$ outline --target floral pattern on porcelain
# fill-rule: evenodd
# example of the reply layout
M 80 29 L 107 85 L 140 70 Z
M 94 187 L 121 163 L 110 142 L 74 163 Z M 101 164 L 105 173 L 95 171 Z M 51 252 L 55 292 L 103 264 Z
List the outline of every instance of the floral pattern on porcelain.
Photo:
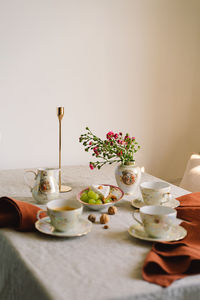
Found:
M 117 166 L 115 171 L 115 175 L 116 181 L 119 187 L 123 190 L 125 194 L 136 194 L 140 183 L 141 177 L 141 169 L 133 163 L 128 163 L 130 164 L 124 165 L 122 164 Z
M 141 214 L 142 221 L 146 232 L 152 237 L 164 237 L 168 235 L 173 224 L 173 218 L 171 218 L 164 216 L 159 216 L 151 215 Z
M 167 196 L 168 194 L 171 195 L 168 193 L 164 193 L 159 191 L 155 191 L 150 189 L 141 189 L 142 197 L 143 197 L 143 201 L 148 205 L 159 205 L 169 200 L 168 198 L 167 200 Z M 169 199 L 170 197 L 170 196 L 168 197 Z
M 59 196 L 59 187 L 56 178 L 57 177 L 53 174 L 58 170 L 56 169 L 47 169 L 41 170 L 39 169 L 35 179 L 35 184 L 31 191 L 32 191 L 33 198 L 39 203 L 41 204 L 45 204 L 50 201 L 58 198 Z
M 120 176 L 120 180 L 125 184 L 127 185 L 131 185 L 135 182 L 136 178 L 136 177 L 133 172 L 129 170 L 129 172 L 127 169 L 126 171 L 122 171 L 122 176 Z
M 78 222 L 80 217 L 82 213 L 82 207 L 81 209 L 77 209 L 72 211 L 63 212 L 55 211 L 48 209 L 48 214 L 51 220 L 51 224 L 59 231 L 65 231 L 72 227 Z
M 30 170 L 25 171 L 24 178 L 26 184 L 29 188 L 32 193 L 33 198 L 35 199 L 37 203 L 41 204 L 45 204 L 51 200 L 57 199 L 59 196 L 59 186 L 58 186 L 56 173 L 58 172 L 58 169 L 54 168 L 41 168 L 36 171 Z M 27 174 L 29 173 L 34 174 L 34 185 L 30 185 L 27 179 Z

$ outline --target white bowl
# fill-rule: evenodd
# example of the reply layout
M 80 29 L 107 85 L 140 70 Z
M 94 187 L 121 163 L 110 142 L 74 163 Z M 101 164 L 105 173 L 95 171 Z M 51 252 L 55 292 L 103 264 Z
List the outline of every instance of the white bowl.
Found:
M 78 201 L 84 206 L 90 208 L 88 209 L 97 210 L 101 210 L 109 207 L 114 205 L 120 201 L 123 197 L 124 196 L 124 192 L 118 187 L 112 185 L 106 184 L 100 184 L 103 186 L 110 186 L 110 187 L 112 194 L 116 196 L 117 198 L 116 200 L 108 203 L 102 204 L 90 204 L 81 200 L 81 196 L 85 191 L 89 189 L 89 187 L 85 188 L 85 189 L 78 193 L 77 198 Z

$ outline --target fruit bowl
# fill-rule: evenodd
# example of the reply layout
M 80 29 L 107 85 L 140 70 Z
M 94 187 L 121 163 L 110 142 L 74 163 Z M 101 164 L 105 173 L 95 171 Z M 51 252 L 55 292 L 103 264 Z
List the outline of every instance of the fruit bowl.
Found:
M 123 197 L 124 196 L 124 192 L 118 187 L 112 185 L 106 184 L 101 184 L 101 186 L 106 187 L 110 187 L 110 193 L 114 196 L 112 200 L 110 202 L 98 204 L 98 201 L 97 199 L 96 201 L 97 203 L 92 204 L 87 202 L 88 200 L 83 201 L 84 196 L 82 195 L 88 195 L 86 194 L 90 191 L 90 187 L 85 188 L 85 189 L 78 193 L 77 198 L 78 201 L 84 206 L 90 208 L 88 209 L 97 210 L 101 210 L 109 207 L 114 205 L 120 201 Z M 90 200 L 92 199 L 88 199 Z M 89 201 L 91 202 L 93 201 Z M 86 196 L 85 197 L 86 199 Z

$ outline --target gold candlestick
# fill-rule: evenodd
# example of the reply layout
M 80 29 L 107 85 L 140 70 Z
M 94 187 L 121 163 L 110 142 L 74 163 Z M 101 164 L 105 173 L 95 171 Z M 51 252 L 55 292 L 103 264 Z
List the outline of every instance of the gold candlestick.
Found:
M 59 192 L 67 192 L 72 190 L 72 188 L 68 186 L 65 185 L 61 185 L 61 122 L 64 115 L 64 107 L 57 107 L 57 114 L 59 121 Z

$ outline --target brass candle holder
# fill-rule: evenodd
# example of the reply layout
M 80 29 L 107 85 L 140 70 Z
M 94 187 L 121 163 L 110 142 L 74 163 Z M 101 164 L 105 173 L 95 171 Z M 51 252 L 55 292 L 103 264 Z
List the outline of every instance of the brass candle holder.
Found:
M 70 187 L 65 185 L 61 185 L 61 122 L 63 118 L 64 114 L 64 107 L 57 107 L 57 114 L 59 122 L 59 192 L 61 192 L 61 193 L 70 191 L 73 189 Z

